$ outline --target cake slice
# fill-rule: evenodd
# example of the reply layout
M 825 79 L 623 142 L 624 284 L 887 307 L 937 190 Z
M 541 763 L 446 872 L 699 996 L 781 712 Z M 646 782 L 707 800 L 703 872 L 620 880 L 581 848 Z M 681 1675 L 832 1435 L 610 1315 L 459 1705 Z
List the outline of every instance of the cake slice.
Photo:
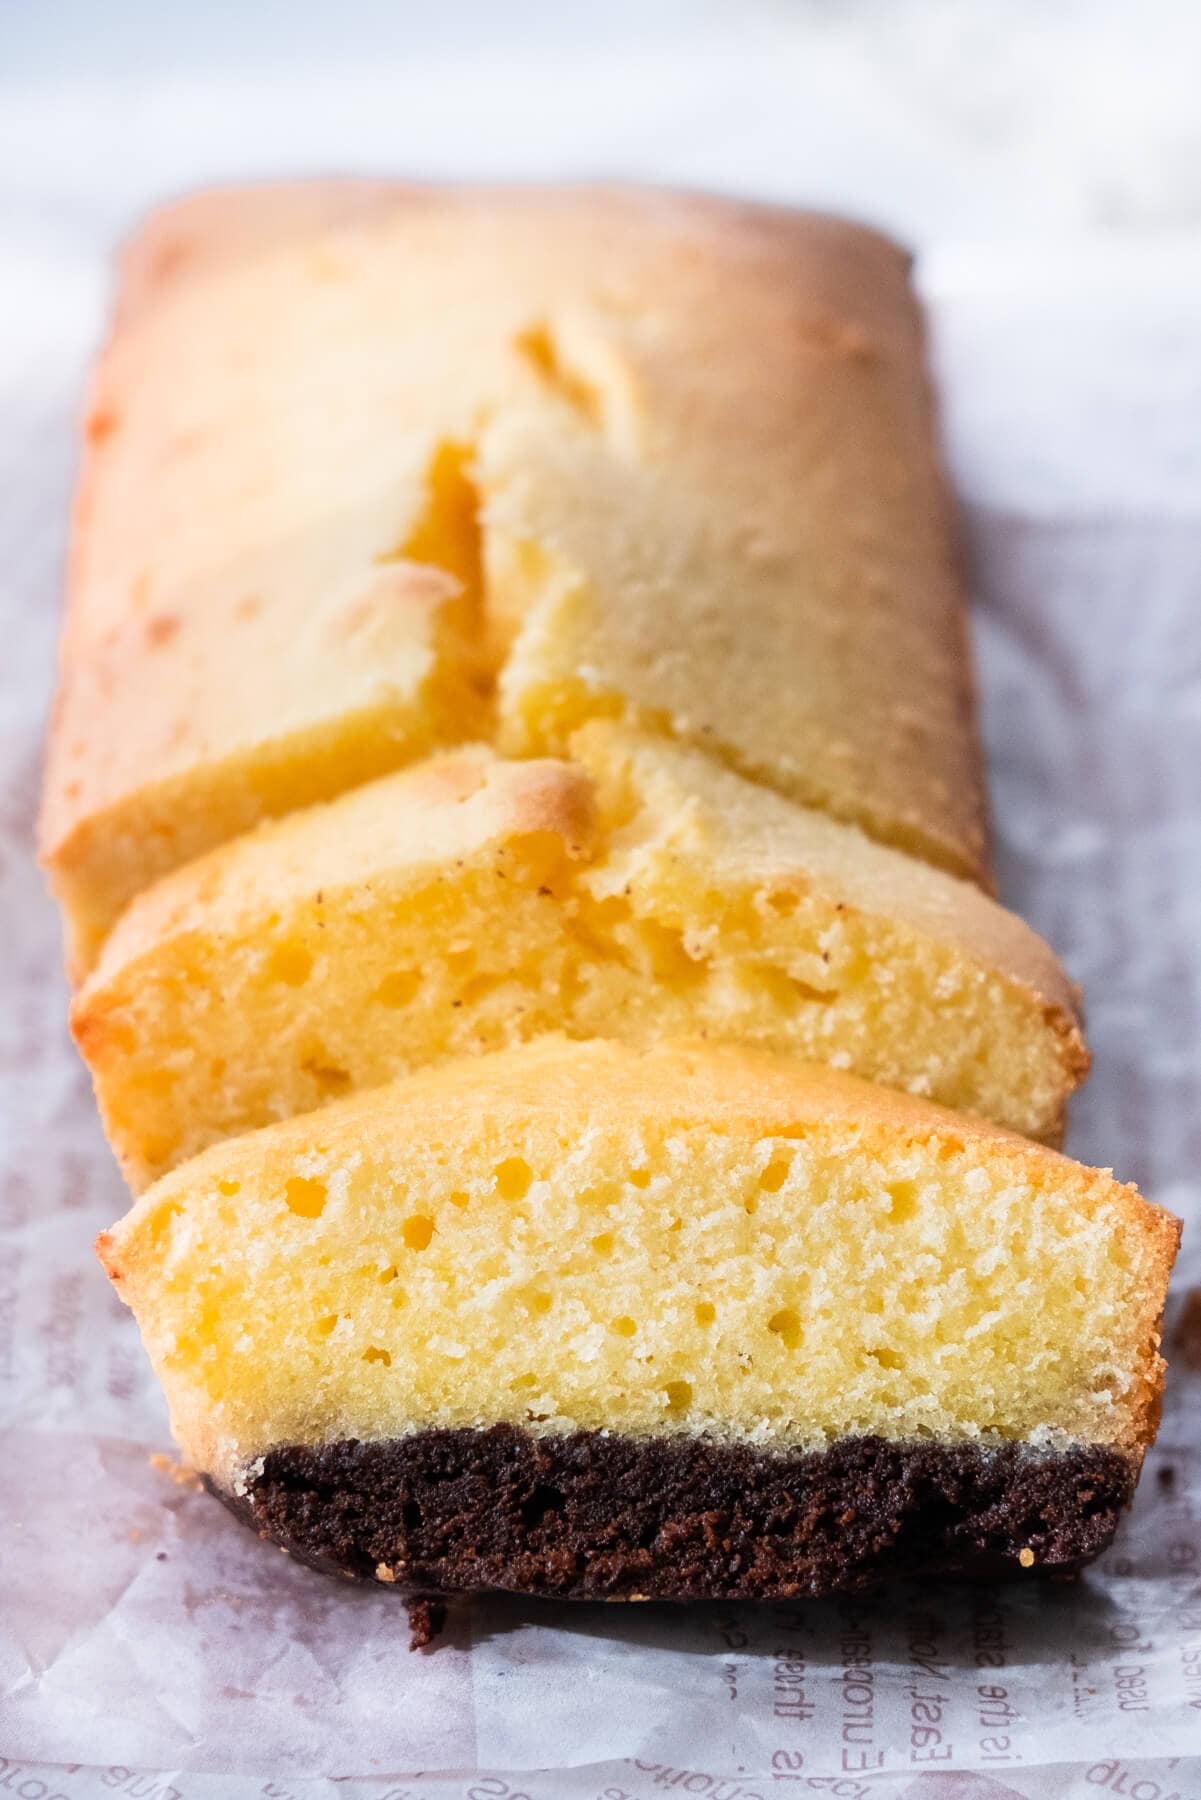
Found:
M 648 1044 L 660 1036 L 699 1033 L 798 1053 L 989 1116 L 1039 1138 L 1059 1137 L 1067 1097 L 1088 1066 L 1073 993 L 1051 951 L 1025 925 L 976 889 L 735 775 L 701 752 L 601 722 L 574 737 L 572 761 L 503 762 L 485 747 L 464 748 L 238 839 L 147 889 L 121 919 L 72 1009 L 73 1032 L 92 1069 L 107 1132 L 135 1189 L 213 1142 L 451 1056 L 498 1049 L 552 1029 Z
M 41 826 L 41 850 L 66 917 L 72 972 L 82 977 L 126 902 L 167 871 L 255 825 L 492 728 L 487 693 L 504 662 L 503 738 L 523 754 L 556 749 L 585 718 L 609 711 L 708 747 L 750 776 L 966 876 L 988 881 L 983 791 L 957 573 L 906 256 L 886 239 L 844 221 L 715 199 L 631 190 L 444 189 L 336 181 L 196 195 L 153 216 L 124 253 L 116 321 L 93 384 L 70 567 L 70 597 Z M 565 575 L 570 601 L 549 593 Z
M 258 1532 L 317 1565 L 426 1594 L 494 1588 L 578 1598 L 767 1598 L 849 1589 L 889 1574 L 1071 1570 L 1108 1544 L 1154 1432 L 1162 1380 L 1158 1324 L 1179 1227 L 1131 1188 L 1008 1133 L 789 1057 L 709 1045 L 627 1046 L 557 1040 L 454 1063 L 212 1149 L 152 1187 L 97 1248 L 139 1323 L 184 1455 Z

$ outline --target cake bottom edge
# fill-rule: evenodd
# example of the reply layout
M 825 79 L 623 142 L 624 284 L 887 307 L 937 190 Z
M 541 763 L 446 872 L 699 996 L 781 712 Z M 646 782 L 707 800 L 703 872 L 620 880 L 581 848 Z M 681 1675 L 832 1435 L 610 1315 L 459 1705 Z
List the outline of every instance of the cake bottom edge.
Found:
M 939 1575 L 980 1579 L 1074 1572 L 1106 1549 L 1133 1494 L 1141 1459 L 1138 1453 L 1089 1443 L 1048 1450 L 1021 1444 L 845 1437 L 814 1451 L 775 1450 L 681 1434 L 637 1437 L 591 1431 L 539 1435 L 509 1424 L 487 1428 L 423 1429 L 388 1440 L 279 1445 L 257 1460 L 235 1493 L 211 1480 L 209 1489 L 258 1534 L 312 1567 L 341 1576 L 390 1584 L 409 1599 L 416 1644 L 433 1634 L 439 1597 L 494 1591 L 577 1600 L 790 1600 L 863 1590 L 888 1579 Z

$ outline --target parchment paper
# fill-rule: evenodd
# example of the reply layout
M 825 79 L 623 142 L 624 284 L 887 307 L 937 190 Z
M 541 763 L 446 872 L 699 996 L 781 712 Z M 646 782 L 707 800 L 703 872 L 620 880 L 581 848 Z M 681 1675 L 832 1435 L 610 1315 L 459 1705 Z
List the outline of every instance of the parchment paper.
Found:
M 1175 1356 L 1161 1440 L 1118 1545 L 1079 1586 L 897 1589 L 871 1600 L 767 1610 L 567 1607 L 496 1601 L 460 1607 L 437 1653 L 411 1656 L 402 1611 L 388 1591 L 358 1593 L 293 1566 L 149 1459 L 171 1447 L 134 1327 L 91 1258 L 90 1239 L 126 1206 L 66 1032 L 56 922 L 30 857 L 35 795 L 53 659 L 79 379 L 101 318 L 103 264 L 94 247 L 76 261 L 32 235 L 5 246 L 0 311 L 0 906 L 0 1079 L 0 1796 L 351 1797 L 355 1800 L 643 1800 L 675 1793 L 731 1800 L 821 1792 L 928 1800 L 1074 1794 L 1163 1800 L 1201 1797 L 1201 1380 Z M 1052 939 L 1087 992 L 1096 1071 L 1075 1112 L 1070 1148 L 1139 1182 L 1188 1227 L 1169 1332 L 1201 1265 L 1201 247 L 1092 245 L 1026 254 L 1014 246 L 932 254 L 922 265 L 951 466 L 962 501 L 1005 898 Z

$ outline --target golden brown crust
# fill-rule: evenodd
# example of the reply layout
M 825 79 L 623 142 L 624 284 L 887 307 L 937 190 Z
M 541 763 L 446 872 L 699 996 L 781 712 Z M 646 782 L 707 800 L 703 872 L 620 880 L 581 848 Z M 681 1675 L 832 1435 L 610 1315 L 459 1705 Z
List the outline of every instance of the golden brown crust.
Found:
M 334 1101 L 318 1115 L 297 1117 L 270 1127 L 272 1150 L 285 1157 L 318 1138 L 324 1147 L 352 1146 L 369 1139 L 384 1142 L 401 1120 L 421 1115 L 426 1143 L 453 1146 L 479 1134 L 481 1096 L 487 1094 L 489 1131 L 501 1143 L 537 1122 L 557 1131 L 560 1119 L 578 1127 L 589 1121 L 617 1123 L 635 1116 L 657 1134 L 700 1124 L 713 1133 L 802 1136 L 808 1126 L 820 1123 L 855 1131 L 881 1128 L 923 1142 L 938 1140 L 1003 1152 L 1029 1168 L 1051 1171 L 1058 1182 L 1071 1184 L 1110 1177 L 995 1124 L 818 1064 L 749 1048 L 679 1040 L 640 1050 L 609 1040 L 574 1042 L 552 1033 L 526 1046 L 422 1070 L 384 1088 Z M 172 1182 L 183 1189 L 254 1166 L 263 1143 L 262 1133 L 215 1147 L 155 1185 L 121 1225 L 170 1196 Z M 1112 1184 L 1173 1247 L 1179 1234 L 1179 1221 L 1143 1200 L 1133 1185 Z
M 595 815 L 591 784 L 584 769 L 556 761 L 502 762 L 487 745 L 462 745 L 400 774 L 359 788 L 320 808 L 304 809 L 212 851 L 168 875 L 137 897 L 109 935 L 94 970 L 73 999 L 71 1015 L 76 1038 L 86 1038 L 112 981 L 165 940 L 196 930 L 214 930 L 219 920 L 234 930 L 241 922 L 331 887 L 351 891 L 396 860 L 433 870 L 448 867 L 486 845 L 544 831 L 561 838 L 569 855 L 582 856 L 594 841 Z
M 616 713 L 705 748 L 742 773 L 960 875 L 987 881 L 983 790 L 949 505 L 936 458 L 919 317 L 896 247 L 837 222 L 772 214 L 742 218 L 723 230 L 719 255 L 699 255 L 687 271 L 687 303 L 672 311 L 612 305 L 568 308 L 545 326 L 559 380 L 493 414 L 481 434 L 477 458 L 498 607 L 524 624 L 501 676 L 501 745 L 558 751 L 581 718 Z M 565 376 L 588 394 L 585 409 L 564 400 Z
M 658 704 L 669 730 L 707 745 L 750 774 L 962 873 L 984 879 L 983 799 L 962 614 L 906 257 L 880 236 L 837 220 L 698 197 L 603 190 L 445 190 L 337 183 L 201 195 L 153 218 L 126 253 L 114 332 L 94 379 L 71 559 L 70 600 L 41 831 L 42 852 L 71 920 L 75 968 L 85 969 L 119 908 L 151 879 L 260 820 L 356 784 L 482 726 L 472 701 L 481 632 L 520 629 L 514 659 L 541 682 L 561 660 L 641 715 Z M 533 531 L 584 573 L 594 603 L 616 594 L 602 643 L 512 617 L 513 596 L 497 595 L 497 620 L 481 622 L 451 547 L 439 553 L 438 457 L 457 444 L 484 487 L 484 541 Z M 553 738 L 557 725 L 524 696 L 519 730 Z

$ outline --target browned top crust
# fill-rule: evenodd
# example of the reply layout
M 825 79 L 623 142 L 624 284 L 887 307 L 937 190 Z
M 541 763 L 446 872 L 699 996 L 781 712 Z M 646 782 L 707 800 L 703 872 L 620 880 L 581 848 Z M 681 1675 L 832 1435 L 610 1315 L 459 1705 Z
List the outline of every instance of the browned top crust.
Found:
M 354 784 L 481 727 L 477 693 L 501 664 L 499 734 L 510 749 L 553 750 L 590 714 L 618 712 L 709 748 L 746 774 L 958 873 L 986 880 L 983 796 L 959 589 L 906 255 L 875 233 L 836 219 L 694 196 L 622 190 L 450 190 L 372 183 L 322 183 L 203 194 L 156 214 L 124 253 L 115 329 L 94 379 L 71 562 L 69 609 L 42 824 L 42 850 L 70 915 L 77 969 L 86 967 L 119 907 L 157 875 L 258 821 Z

